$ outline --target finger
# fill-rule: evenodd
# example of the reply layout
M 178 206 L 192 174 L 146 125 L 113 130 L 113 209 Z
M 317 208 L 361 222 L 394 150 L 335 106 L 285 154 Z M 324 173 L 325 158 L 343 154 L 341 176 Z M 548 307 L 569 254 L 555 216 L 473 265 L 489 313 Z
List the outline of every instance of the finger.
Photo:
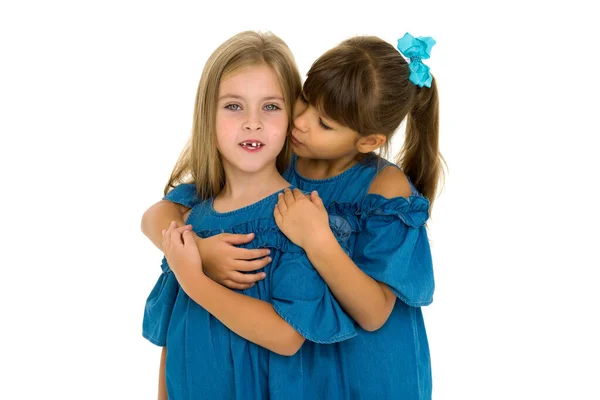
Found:
M 295 201 L 293 193 L 289 188 L 287 188 L 284 190 L 284 194 L 283 196 L 288 207 L 292 205 L 294 202 Z
M 182 233 L 186 231 L 190 231 L 192 229 L 192 225 L 188 225 L 190 224 L 175 228 L 175 230 L 179 232 L 180 233 Z
M 254 284 L 239 284 L 234 282 L 230 280 L 224 280 L 223 283 L 223 285 L 231 289 L 240 290 L 245 290 L 249 288 L 254 286 Z
M 286 212 L 287 212 L 287 205 L 285 199 L 284 194 L 280 193 L 278 196 L 278 201 L 277 206 L 279 210 L 282 214 Z
M 181 235 L 172 225 L 172 228 L 168 231 L 171 231 L 167 233 L 170 238 L 171 244 L 172 245 L 182 244 L 183 242 L 183 240 Z
M 324 204 L 317 191 L 313 191 L 312 193 L 311 191 L 311 200 L 313 203 L 314 204 L 321 208 L 325 208 L 324 205 Z
M 237 271 L 249 272 L 258 270 L 263 268 L 267 265 L 272 261 L 271 257 L 265 257 L 260 259 L 251 261 L 238 261 L 233 265 Z
M 163 250 L 166 252 L 170 247 L 170 235 L 169 230 L 163 230 L 163 238 L 162 242 Z
M 299 189 L 295 188 L 293 191 L 294 198 L 296 201 L 305 198 L 305 196 Z
M 182 236 L 183 243 L 185 247 L 192 246 L 193 246 L 195 249 L 196 245 L 194 238 L 192 234 L 188 229 L 181 234 Z
M 253 233 L 245 234 L 230 234 L 227 233 L 223 234 L 219 234 L 224 236 L 222 236 L 223 241 L 224 241 L 230 244 L 243 244 L 251 242 L 254 238 L 254 234 Z
M 172 221 L 169 225 L 165 231 L 164 229 L 164 236 L 167 237 L 171 238 L 173 229 L 173 225 L 174 221 Z
M 231 271 L 228 276 L 228 280 L 238 284 L 251 284 L 264 279 L 266 275 L 265 273 L 247 274 L 235 271 Z
M 277 203 L 274 210 L 274 218 L 276 222 L 276 223 L 280 228 L 280 226 L 283 221 L 283 217 L 280 211 L 279 212 L 279 207 Z
M 233 258 L 237 260 L 252 260 L 264 257 L 270 254 L 270 249 L 253 249 L 235 248 L 235 252 L 232 252 Z

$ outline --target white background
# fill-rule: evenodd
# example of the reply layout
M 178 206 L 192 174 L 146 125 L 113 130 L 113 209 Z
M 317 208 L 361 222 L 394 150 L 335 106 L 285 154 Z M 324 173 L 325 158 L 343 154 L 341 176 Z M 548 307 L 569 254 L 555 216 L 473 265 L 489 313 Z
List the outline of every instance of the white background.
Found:
M 193 102 L 201 70 L 209 54 L 224 40 L 243 29 L 270 30 L 288 42 L 303 75 L 321 53 L 354 34 L 374 34 L 393 43 L 407 31 L 416 36 L 432 36 L 438 41 L 427 63 L 438 80 L 441 108 L 441 149 L 449 166 L 445 187 L 434 208 L 430 228 L 437 286 L 434 303 L 425 309 L 434 372 L 434 399 L 600 399 L 599 375 L 598 280 L 598 165 L 593 159 L 598 141 L 599 36 L 595 14 L 572 1 L 561 9 L 556 2 L 422 2 L 406 2 L 304 2 L 288 6 L 279 1 L 217 1 L 203 6 L 199 2 L 2 2 L 0 9 L 0 152 L 2 241 L 1 308 L 0 397 L 14 399 L 152 399 L 156 392 L 159 349 L 140 337 L 144 302 L 159 273 L 160 254 L 142 234 L 139 227 L 143 210 L 161 198 L 163 188 L 191 127 Z M 394 143 L 397 151 L 403 138 L 401 132 Z

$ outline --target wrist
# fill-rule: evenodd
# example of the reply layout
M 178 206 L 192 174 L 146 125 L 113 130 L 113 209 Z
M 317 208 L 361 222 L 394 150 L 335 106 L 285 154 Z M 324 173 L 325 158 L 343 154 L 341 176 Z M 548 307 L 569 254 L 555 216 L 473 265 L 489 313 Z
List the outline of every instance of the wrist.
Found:
M 183 290 L 187 293 L 193 288 L 199 285 L 203 285 L 206 281 L 211 279 L 203 272 L 202 268 L 199 270 L 187 271 L 183 274 L 176 274 L 176 278 Z
M 195 242 L 199 253 L 202 259 L 202 269 L 211 268 L 212 264 L 213 266 L 212 259 L 209 257 L 212 252 L 214 248 L 210 249 L 211 243 L 207 238 L 201 238 L 196 235 Z M 206 272 L 203 273 L 206 275 Z
M 323 248 L 330 248 L 328 247 L 337 244 L 337 240 L 329 227 L 320 231 L 314 232 L 306 242 L 305 246 L 302 246 L 306 253 L 313 252 Z

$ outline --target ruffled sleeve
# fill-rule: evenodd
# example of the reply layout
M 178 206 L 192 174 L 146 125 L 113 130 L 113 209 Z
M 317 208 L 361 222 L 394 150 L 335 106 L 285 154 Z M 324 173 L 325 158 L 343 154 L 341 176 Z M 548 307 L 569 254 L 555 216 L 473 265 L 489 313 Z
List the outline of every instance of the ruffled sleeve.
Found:
M 272 291 L 272 304 L 276 312 L 298 332 L 308 340 L 313 342 L 326 344 L 339 342 L 357 336 L 353 320 L 345 313 L 318 273 L 310 263 L 304 252 L 283 252 L 274 268 L 271 279 Z
M 196 185 L 192 183 L 188 184 L 180 184 L 175 187 L 167 193 L 167 195 L 163 197 L 163 200 L 168 200 L 175 203 L 180 204 L 188 208 L 192 208 L 201 201 L 199 198 L 196 191 Z
M 428 218 L 429 202 L 426 198 L 418 195 L 407 198 L 399 197 L 391 199 L 375 194 L 370 194 L 365 197 L 360 217 L 361 227 L 355 243 L 353 258 L 354 262 L 366 273 L 376 280 L 387 284 L 395 295 L 407 305 L 418 307 L 430 304 L 433 300 L 434 280 L 431 253 L 425 225 Z
M 142 336 L 157 346 L 166 346 L 166 341 L 167 331 L 173 309 L 179 290 L 179 285 L 174 275 L 171 271 L 167 263 L 166 258 L 163 257 L 161 267 L 163 271 L 147 299 L 144 312 Z

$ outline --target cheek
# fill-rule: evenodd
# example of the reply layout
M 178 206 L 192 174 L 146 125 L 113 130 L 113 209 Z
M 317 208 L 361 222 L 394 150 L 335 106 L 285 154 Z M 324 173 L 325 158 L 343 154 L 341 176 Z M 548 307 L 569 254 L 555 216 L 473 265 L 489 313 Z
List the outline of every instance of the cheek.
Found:
M 271 140 L 278 141 L 284 141 L 287 136 L 288 124 L 288 120 L 287 115 L 282 113 L 269 119 L 268 124 L 269 122 L 269 128 L 268 132 L 270 132 L 270 136 Z
M 231 132 L 233 128 L 239 125 L 235 118 L 229 118 L 225 116 L 221 115 L 217 115 L 216 122 L 217 128 L 220 129 L 225 132 Z
M 287 136 L 284 131 L 280 133 L 274 133 L 270 136 L 269 141 L 270 145 L 273 150 L 278 149 L 277 152 L 279 152 L 281 148 L 283 148 L 284 144 L 287 139 Z
M 314 126 L 309 126 L 306 132 L 305 140 L 310 141 L 311 143 L 319 145 L 327 142 L 324 139 L 323 133 Z
M 224 118 L 221 116 L 217 115 L 216 122 L 217 142 L 218 140 L 219 145 L 224 144 L 228 141 L 234 139 L 237 132 L 237 128 L 239 125 L 233 119 L 229 118 Z

